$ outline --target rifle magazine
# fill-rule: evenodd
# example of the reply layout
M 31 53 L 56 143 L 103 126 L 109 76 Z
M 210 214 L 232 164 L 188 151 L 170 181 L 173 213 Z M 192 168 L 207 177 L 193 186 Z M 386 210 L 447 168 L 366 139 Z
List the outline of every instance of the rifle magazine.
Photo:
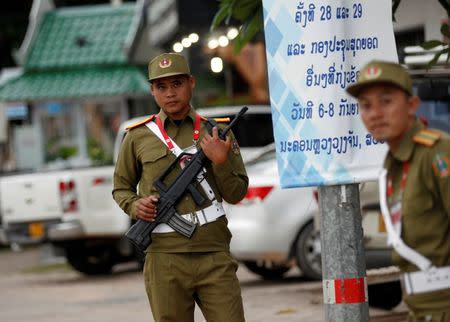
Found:
M 191 237 L 196 228 L 196 224 L 192 222 L 185 219 L 179 215 L 178 214 L 174 214 L 169 220 L 167 224 L 176 231 L 186 237 L 189 238 Z

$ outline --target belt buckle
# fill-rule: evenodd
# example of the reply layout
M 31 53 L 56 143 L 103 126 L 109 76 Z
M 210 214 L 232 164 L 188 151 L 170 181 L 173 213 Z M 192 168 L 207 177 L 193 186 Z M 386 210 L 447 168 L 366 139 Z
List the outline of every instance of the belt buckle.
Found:
M 188 220 L 196 225 L 199 224 L 199 220 L 197 214 L 198 213 L 189 213 L 188 216 Z

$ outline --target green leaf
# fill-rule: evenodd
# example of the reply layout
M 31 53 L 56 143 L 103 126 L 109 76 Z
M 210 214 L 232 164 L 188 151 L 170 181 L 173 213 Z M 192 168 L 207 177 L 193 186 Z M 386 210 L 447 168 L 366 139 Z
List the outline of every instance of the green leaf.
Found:
M 448 24 L 444 23 L 444 25 L 443 23 L 440 30 L 443 35 L 449 38 L 450 38 L 450 26 Z
M 442 51 L 441 51 L 437 53 L 436 54 L 432 60 L 427 64 L 427 69 L 428 69 L 437 64 L 438 60 L 440 57 L 442 53 Z
M 233 40 L 235 47 L 234 49 L 236 53 L 258 33 L 262 28 L 262 0 L 219 0 L 220 4 L 219 9 L 215 15 L 211 24 L 210 29 L 211 31 L 219 28 L 221 24 L 229 25 L 231 18 L 243 22 L 243 26 L 242 26 L 238 36 Z
M 219 9 L 214 18 L 212 24 L 212 29 L 217 28 L 226 18 L 225 24 L 228 25 L 231 18 L 233 18 L 239 21 L 245 22 L 250 20 L 252 16 L 259 6 L 263 6 L 261 0 L 220 0 L 220 5 Z
M 255 12 L 250 21 L 247 21 L 242 27 L 241 31 L 236 39 L 235 43 L 234 52 L 237 53 L 260 31 L 263 26 L 263 20 L 262 7 L 256 12 Z
M 234 3 L 238 0 L 220 0 L 220 5 L 218 10 L 214 17 L 210 27 L 210 31 L 218 28 L 224 21 L 225 19 L 225 24 L 227 24 L 231 18 L 232 16 L 233 9 Z
M 429 50 L 441 45 L 445 45 L 444 43 L 438 40 L 432 40 L 424 42 L 421 46 L 424 49 Z
M 262 7 L 262 1 L 260 0 L 238 0 L 235 2 L 235 6 L 233 9 L 233 17 L 236 19 L 244 22 L 250 20 L 252 16 L 259 8 L 260 7 Z
M 222 2 L 223 5 L 221 5 L 218 11 L 215 15 L 211 24 L 210 31 L 217 29 L 228 16 L 229 18 L 230 9 L 231 5 L 229 3 L 225 3 L 225 4 Z
M 231 0 L 230 4 L 228 8 L 228 14 L 227 18 L 225 22 L 226 25 L 228 25 L 233 15 L 234 8 L 237 0 Z

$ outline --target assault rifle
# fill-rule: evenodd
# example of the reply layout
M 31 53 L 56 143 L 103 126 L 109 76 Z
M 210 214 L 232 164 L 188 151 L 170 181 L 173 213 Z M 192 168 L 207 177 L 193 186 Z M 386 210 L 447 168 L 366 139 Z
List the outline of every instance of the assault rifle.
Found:
M 197 181 L 197 176 L 205 166 L 210 161 L 201 149 L 193 155 L 182 152 L 162 173 L 155 182 L 155 186 L 158 191 L 160 196 L 157 206 L 157 214 L 155 221 L 151 222 L 138 219 L 124 235 L 140 250 L 144 252 L 151 243 L 151 233 L 157 225 L 164 223 L 168 224 L 173 229 L 187 238 L 191 237 L 196 227 L 196 224 L 185 219 L 176 213 L 175 206 L 185 193 L 189 192 L 197 205 L 201 205 L 205 202 L 205 198 L 201 194 L 194 185 Z M 169 186 L 165 185 L 164 181 L 169 173 L 179 165 L 179 160 L 187 155 L 192 156 L 182 170 Z M 220 139 L 225 140 L 227 132 L 236 124 L 239 119 L 249 108 L 243 107 L 228 126 L 223 129 L 219 129 L 219 135 Z M 208 119 L 210 135 L 213 126 L 212 122 Z

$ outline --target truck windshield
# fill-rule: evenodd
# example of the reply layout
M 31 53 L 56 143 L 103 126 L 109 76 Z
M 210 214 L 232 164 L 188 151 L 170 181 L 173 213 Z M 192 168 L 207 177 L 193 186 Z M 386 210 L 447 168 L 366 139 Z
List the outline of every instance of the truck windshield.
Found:
M 8 125 L 8 153 L 2 153 L 1 167 L 2 173 L 14 172 L 47 171 L 71 168 L 87 167 L 109 165 L 113 165 L 113 157 L 114 141 L 120 124 L 123 120 L 122 104 L 118 101 L 109 100 L 102 102 L 93 101 L 73 102 L 45 102 L 28 107 L 28 118 Z

